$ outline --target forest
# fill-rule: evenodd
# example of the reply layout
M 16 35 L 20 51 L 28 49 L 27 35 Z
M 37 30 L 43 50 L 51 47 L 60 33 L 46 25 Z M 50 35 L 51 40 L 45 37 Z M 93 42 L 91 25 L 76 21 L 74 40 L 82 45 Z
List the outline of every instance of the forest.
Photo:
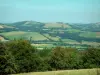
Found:
M 19 40 L 14 40 L 6 42 L 0 42 L 0 74 L 5 75 L 9 74 L 13 74 L 27 72 L 34 72 L 49 71 L 66 70 L 79 69 L 83 69 L 96 68 L 100 68 L 100 47 L 96 48 L 92 47 L 87 48 L 87 50 L 78 50 L 74 48 L 58 47 L 50 48 L 52 49 L 44 48 L 43 50 L 39 50 L 35 47 L 30 44 L 30 41 L 25 40 L 21 39 Z

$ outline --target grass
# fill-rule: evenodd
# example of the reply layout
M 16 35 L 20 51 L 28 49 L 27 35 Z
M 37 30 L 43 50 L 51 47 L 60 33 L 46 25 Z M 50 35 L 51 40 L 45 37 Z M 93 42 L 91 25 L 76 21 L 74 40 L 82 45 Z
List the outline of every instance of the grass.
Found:
M 91 42 L 82 40 L 82 44 L 89 45 L 94 46 L 92 47 L 96 46 L 100 46 L 100 43 L 96 42 Z
M 66 39 L 62 39 L 63 42 L 78 42 L 76 40 Z
M 56 36 L 57 37 L 53 37 L 48 34 L 44 34 L 45 36 L 55 41 L 59 41 L 60 37 Z
M 31 45 L 36 47 L 39 48 L 51 48 L 55 46 L 52 44 L 31 44 Z
M 82 32 L 80 30 L 76 29 L 67 29 L 66 31 L 70 33 L 75 33 Z
M 68 39 L 66 38 L 67 39 L 62 39 L 63 42 L 69 44 L 81 44 L 75 40 Z
M 82 69 L 80 70 L 65 70 L 59 71 L 55 71 L 41 72 L 35 72 L 27 73 L 15 74 L 11 74 L 14 75 L 100 75 L 100 70 L 99 68 L 97 73 L 97 69 Z
M 81 37 L 90 38 L 100 38 L 100 34 L 98 34 L 95 32 L 85 32 L 80 34 Z
M 9 39 L 9 40 L 18 39 L 24 38 L 25 39 L 30 39 L 31 36 L 32 38 L 31 39 L 36 41 L 39 40 L 46 40 L 48 39 L 39 33 L 37 32 L 31 32 L 17 31 L 13 31 L 11 32 L 0 33 L 0 35 L 1 35 Z

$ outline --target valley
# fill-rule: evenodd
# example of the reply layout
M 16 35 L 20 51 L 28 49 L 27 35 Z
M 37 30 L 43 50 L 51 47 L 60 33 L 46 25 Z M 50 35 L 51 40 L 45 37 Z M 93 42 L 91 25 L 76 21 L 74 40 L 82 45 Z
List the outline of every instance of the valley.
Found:
M 8 23 L 4 24 L 0 23 L 0 35 L 1 39 L 0 39 L 1 41 L 10 40 L 22 39 L 29 40 L 31 44 L 39 49 L 48 48 L 52 48 L 57 46 L 68 47 L 77 48 L 79 50 L 83 50 L 87 48 L 92 46 L 95 47 L 100 46 L 100 25 L 99 23 L 87 24 L 74 24 L 58 22 L 54 23 L 45 23 L 33 21 L 20 21 L 22 22 Z

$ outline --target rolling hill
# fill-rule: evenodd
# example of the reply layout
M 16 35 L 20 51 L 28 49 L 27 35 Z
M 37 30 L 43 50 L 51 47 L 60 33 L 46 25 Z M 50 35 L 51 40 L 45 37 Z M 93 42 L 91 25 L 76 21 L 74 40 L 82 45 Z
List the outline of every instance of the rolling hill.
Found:
M 86 49 L 87 46 L 92 45 L 89 43 L 95 42 L 97 43 L 97 47 L 100 42 L 100 25 L 99 21 L 98 23 L 91 23 L 87 24 L 79 23 L 72 24 L 68 23 L 57 22 L 53 23 L 54 22 L 48 23 L 39 22 L 33 21 L 19 21 L 21 22 L 16 22 L 7 24 L 6 22 L 6 24 L 0 23 L 0 35 L 6 39 L 8 40 L 12 40 L 16 38 L 17 39 L 23 38 L 24 39 L 30 40 L 30 36 L 31 37 L 32 45 L 33 43 L 36 44 L 41 44 L 39 45 L 45 44 L 49 44 L 51 47 L 51 45 L 55 46 L 59 46 L 72 47 L 73 45 L 77 45 L 77 47 L 79 47 L 83 48 L 83 45 Z M 85 43 L 82 41 L 86 41 Z

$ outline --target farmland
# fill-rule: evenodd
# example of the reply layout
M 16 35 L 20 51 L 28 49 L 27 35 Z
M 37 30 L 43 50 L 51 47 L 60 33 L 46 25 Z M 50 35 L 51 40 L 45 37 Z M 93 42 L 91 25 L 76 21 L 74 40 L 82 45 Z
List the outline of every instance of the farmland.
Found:
M 28 39 L 29 40 L 31 36 L 32 38 L 32 40 L 46 40 L 46 38 L 37 32 L 30 32 L 18 31 L 11 31 L 13 32 L 8 32 L 2 33 L 0 34 L 10 40 L 17 39 Z M 37 36 L 34 36 L 35 35 Z
M 43 48 L 48 47 L 51 47 L 49 48 L 56 46 L 68 47 L 72 47 L 80 49 L 82 48 L 83 49 L 90 46 L 94 46 L 91 44 L 95 42 L 95 46 L 99 46 L 100 42 L 100 36 L 99 31 L 95 31 L 95 27 L 96 25 L 97 27 L 97 23 L 95 24 L 72 24 L 59 22 L 53 23 L 45 23 L 33 21 L 20 21 L 22 22 L 18 22 L 7 24 L 3 24 L 1 25 L 0 34 L 5 40 L 23 39 L 25 39 L 31 41 L 31 44 L 39 44 L 34 46 L 41 48 L 39 47 Z M 94 29 L 91 30 L 89 29 L 92 25 L 92 29 L 93 27 Z
M 60 27 L 67 28 L 72 28 L 70 26 L 62 23 L 46 23 L 44 27 L 47 28 L 62 28 Z
M 79 35 L 82 37 L 91 38 L 97 38 L 97 36 L 100 36 L 98 33 L 98 35 L 94 32 L 85 32 Z
M 95 68 L 100 68 L 100 51 L 100 47 L 91 48 L 87 47 L 89 48 L 85 50 L 82 50 L 83 46 L 84 48 L 87 46 L 82 45 L 80 46 L 76 44 L 72 45 L 74 44 L 71 45 L 67 44 L 67 46 L 64 46 L 59 41 L 58 44 L 59 46 L 61 45 L 64 47 L 58 47 L 54 45 L 56 44 L 51 45 L 56 41 L 51 42 L 51 44 L 47 42 L 48 43 L 44 44 L 42 42 L 39 44 L 37 44 L 41 41 L 35 41 L 35 43 L 34 44 L 29 41 L 22 39 L 18 40 L 14 40 L 6 42 L 0 42 L 0 58 L 1 62 L 0 63 L 1 67 L 0 74 L 10 74 L 25 75 L 41 75 L 39 74 L 46 75 L 78 75 L 82 74 L 89 75 L 99 75 L 99 73 L 100 71 Z M 82 41 L 82 42 L 87 43 L 86 41 Z M 68 45 L 69 45 L 70 48 L 67 48 Z M 62 42 L 61 39 L 60 41 Z M 77 47 L 78 49 L 75 48 Z M 94 68 L 96 69 L 91 69 Z M 37 49 L 36 47 L 37 45 Z M 6 68 L 5 66 L 6 64 Z M 48 48 L 45 48 L 46 47 Z M 74 48 L 71 48 L 72 47 Z M 79 49 L 81 50 L 78 50 Z

